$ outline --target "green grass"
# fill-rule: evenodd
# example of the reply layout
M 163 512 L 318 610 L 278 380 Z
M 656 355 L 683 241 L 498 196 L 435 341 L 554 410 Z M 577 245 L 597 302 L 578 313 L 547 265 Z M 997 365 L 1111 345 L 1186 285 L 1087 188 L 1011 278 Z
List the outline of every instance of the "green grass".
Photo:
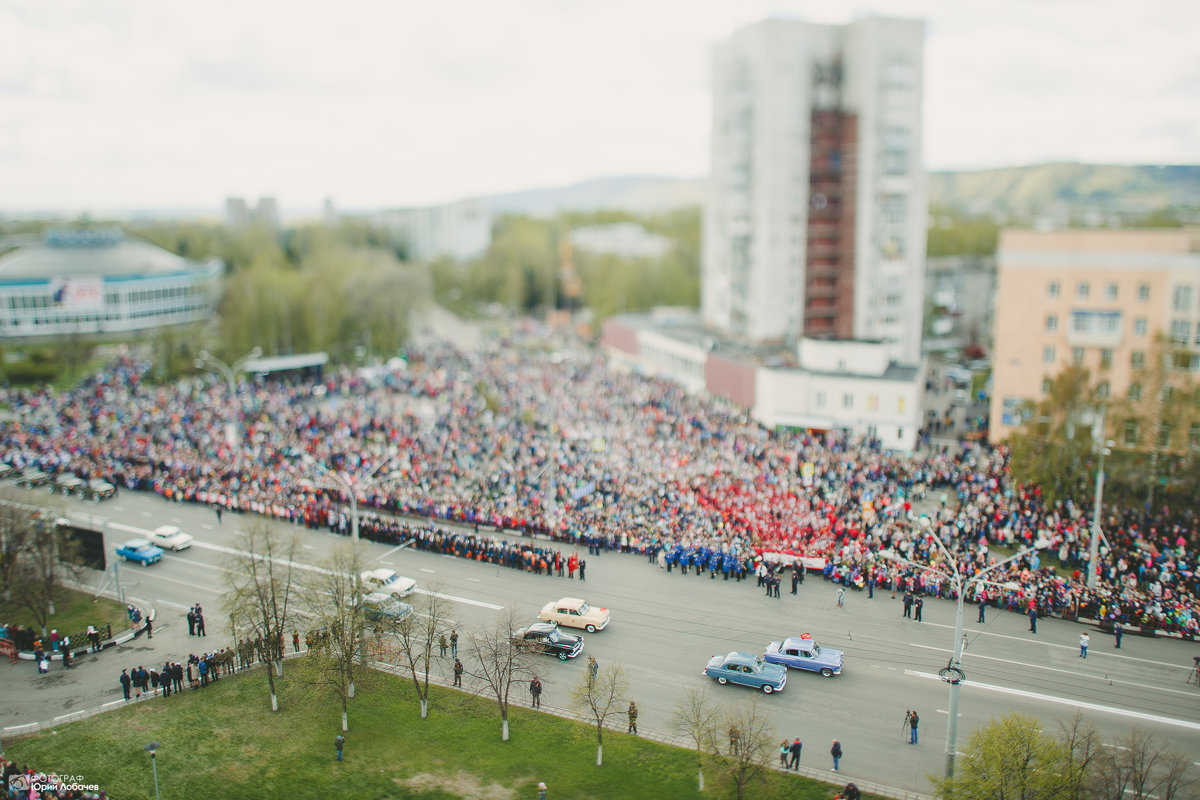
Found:
M 336 762 L 333 741 L 340 729 L 340 704 L 308 683 L 308 666 L 302 661 L 290 661 L 280 682 L 280 712 L 271 713 L 264 670 L 223 679 L 203 690 L 185 692 L 182 697 L 154 699 L 6 744 L 6 756 L 18 763 L 77 776 L 85 783 L 96 783 L 123 800 L 154 797 L 151 767 L 144 745 L 158 741 L 158 777 L 162 798 L 277 798 L 291 800 L 328 797 L 513 800 L 537 797 L 537 781 L 547 782 L 550 798 L 706 798 L 732 796 L 732 787 L 714 790 L 712 773 L 706 773 L 706 793 L 696 791 L 696 753 L 606 730 L 603 767 L 595 766 L 596 729 L 522 707 L 510 710 L 510 742 L 500 740 L 500 718 L 494 702 L 443 689 L 433 689 L 429 719 L 421 720 L 411 683 L 383 673 L 364 671 L 350 704 L 344 763 Z M 804 800 L 829 799 L 834 788 L 805 778 L 770 772 L 765 785 L 752 787 L 746 796 Z
M 56 613 L 48 618 L 46 630 L 57 629 L 62 635 L 73 635 L 83 633 L 89 624 L 102 628 L 105 624 L 111 624 L 114 636 L 129 625 L 124 607 L 115 601 L 104 597 L 94 597 L 90 594 L 61 587 L 61 594 L 55 605 Z M 24 627 L 36 627 L 30 610 L 16 602 L 0 602 L 0 619 L 9 624 L 18 624 Z M 81 639 L 76 644 L 83 645 L 86 641 Z

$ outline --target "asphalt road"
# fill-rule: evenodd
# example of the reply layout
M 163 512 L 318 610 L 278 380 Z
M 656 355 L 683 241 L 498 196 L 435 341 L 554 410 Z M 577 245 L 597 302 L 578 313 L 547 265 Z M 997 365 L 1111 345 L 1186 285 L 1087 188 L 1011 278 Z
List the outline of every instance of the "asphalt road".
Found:
M 910 790 L 930 791 L 927 773 L 941 774 L 945 759 L 948 688 L 936 677 L 953 647 L 954 603 L 927 601 L 922 624 L 903 619 L 900 599 L 849 591 L 844 609 L 836 608 L 835 587 L 811 575 L 793 597 L 785 579 L 781 599 L 768 599 L 756 585 L 661 571 L 641 556 L 613 553 L 588 557 L 587 582 L 533 575 L 467 560 L 362 542 L 364 565 L 390 567 L 449 597 L 460 635 L 493 621 L 510 606 L 531 622 L 544 602 L 575 595 L 611 610 L 613 621 L 607 630 L 586 636 L 585 654 L 625 664 L 644 730 L 669 731 L 672 711 L 690 688 L 708 688 L 715 699 L 730 703 L 748 702 L 755 693 L 743 687 L 720 687 L 700 673 L 710 655 L 736 650 L 761 653 L 767 641 L 808 631 L 824 646 L 846 650 L 845 674 L 830 679 L 792 670 L 785 691 L 763 698 L 781 737 L 802 738 L 802 764 L 828 769 L 831 739 L 844 743 L 843 773 Z M 967 606 L 966 680 L 960 694 L 959 751 L 977 726 L 1012 711 L 1040 717 L 1048 731 L 1080 709 L 1108 744 L 1115 743 L 1137 724 L 1184 752 L 1200 753 L 1200 688 L 1184 683 L 1199 647 L 1187 641 L 1126 636 L 1119 652 L 1110 637 L 1094 630 L 1088 659 L 1079 658 L 1078 638 L 1085 626 L 1051 619 L 1039 620 L 1037 635 L 1029 634 L 1027 617 L 990 609 L 985 625 L 975 625 L 976 607 Z M 230 642 L 222 620 L 223 570 L 257 518 L 226 513 L 220 525 L 211 509 L 125 492 L 100 505 L 67 500 L 68 508 L 105 523 L 108 553 L 125 539 L 161 524 L 176 524 L 197 537 L 193 548 L 150 567 L 120 566 L 123 591 L 157 608 L 156 637 L 82 659 L 75 670 L 38 676 L 30 663 L 0 665 L 0 725 L 21 724 L 120 698 L 116 677 L 122 666 L 174 657 Z M 563 706 L 587 659 L 565 662 L 544 658 L 545 704 Z M 334 546 L 346 540 L 324 531 L 299 530 L 298 561 L 318 570 Z M 209 638 L 205 643 L 187 636 L 184 614 L 197 601 L 205 607 Z M 900 726 L 909 707 L 920 711 L 920 745 L 905 745 Z

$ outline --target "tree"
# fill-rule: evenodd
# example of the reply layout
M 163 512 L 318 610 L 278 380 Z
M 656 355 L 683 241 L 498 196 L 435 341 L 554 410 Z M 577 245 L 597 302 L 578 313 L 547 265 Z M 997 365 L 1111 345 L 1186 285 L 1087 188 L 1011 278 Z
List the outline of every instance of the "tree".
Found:
M 279 711 L 275 680 L 276 674 L 282 676 L 283 647 L 281 643 L 291 618 L 294 556 L 298 540 L 294 533 L 285 537 L 265 521 L 258 521 L 251 525 L 247 535 L 245 554 L 236 554 L 225 574 L 229 592 L 224 599 L 224 605 L 235 631 L 254 643 L 258 656 L 268 667 L 267 671 L 272 710 Z
M 603 731 L 607 719 L 622 700 L 628 696 L 629 683 L 622 665 L 616 662 L 597 669 L 594 674 L 591 669 L 586 670 L 576 687 L 571 692 L 571 701 L 574 706 L 584 711 L 596 725 L 598 746 L 597 753 L 597 766 L 602 766 L 603 742 Z
M 723 721 L 729 730 L 729 753 L 727 757 L 716 759 L 721 780 L 732 784 L 737 800 L 741 800 L 754 785 L 763 781 L 772 761 L 777 737 L 776 729 L 770 723 L 767 713 L 760 704 L 761 696 L 756 694 L 750 704 L 739 706 L 726 712 Z
M 348 700 L 354 697 L 355 676 L 365 641 L 363 610 L 356 572 L 358 562 L 350 548 L 342 547 L 335 550 L 328 569 L 318 577 L 308 594 L 317 600 L 312 611 L 322 635 L 323 645 L 309 656 L 313 659 L 315 683 L 338 699 L 342 708 L 342 731 L 348 731 Z
M 389 628 L 399 644 L 398 665 L 409 670 L 421 706 L 421 718 L 426 719 L 428 714 L 429 678 L 435 644 L 445 634 L 449 620 L 449 604 L 440 594 L 438 586 L 430 585 L 411 613 Z
M 957 770 L 953 778 L 933 779 L 940 797 L 955 800 L 993 800 L 997 798 L 1018 798 L 1022 800 L 1049 800 L 1063 796 L 1060 790 L 1063 768 L 1069 760 L 1061 743 L 1041 731 L 1041 723 L 1037 718 L 1013 713 L 976 730 L 972 735 L 965 750 L 957 761 Z
M 1096 760 L 1089 788 L 1096 800 L 1179 800 L 1195 796 L 1196 778 L 1191 772 L 1190 758 L 1179 752 L 1165 748 L 1158 743 L 1153 734 L 1136 727 L 1113 748 L 1107 748 Z
M 27 550 L 31 536 L 38 518 L 37 510 L 20 502 L 6 490 L 4 499 L 0 499 L 0 584 L 5 602 L 10 602 L 15 592 L 19 592 L 21 588 L 20 581 L 24 576 L 22 562 Z
M 723 708 L 714 703 L 706 690 L 691 689 L 676 708 L 673 715 L 672 726 L 675 731 L 689 739 L 697 752 L 698 784 L 699 791 L 704 791 L 704 768 L 705 756 L 716 752 L 718 739 L 717 728 L 719 722 L 725 713 Z
M 531 663 L 532 655 L 511 634 L 521 625 L 514 609 L 510 608 L 491 627 L 470 633 L 467 650 L 480 677 L 497 702 L 502 722 L 502 742 L 509 739 L 508 715 L 511 691 L 514 684 L 532 675 Z
M 4 591 L 6 598 L 15 597 L 18 604 L 27 609 L 44 638 L 49 632 L 51 618 L 56 614 L 56 602 L 61 595 L 62 570 L 70 568 L 69 564 L 76 544 L 61 540 L 56 522 L 59 506 L 50 509 L 37 508 L 13 501 L 0 502 L 0 518 L 3 560 Z

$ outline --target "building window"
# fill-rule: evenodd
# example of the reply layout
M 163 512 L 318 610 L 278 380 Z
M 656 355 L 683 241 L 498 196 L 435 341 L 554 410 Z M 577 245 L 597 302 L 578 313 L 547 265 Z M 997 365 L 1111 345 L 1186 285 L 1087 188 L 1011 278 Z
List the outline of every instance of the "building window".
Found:
M 904 413 L 905 409 L 905 397 L 901 396 L 898 399 L 898 413 Z
M 1083 363 L 1085 353 L 1084 348 L 1078 347 L 1072 349 L 1072 362 L 1077 365 Z
M 1100 367 L 1103 369 L 1111 368 L 1113 360 L 1113 350 L 1105 348 L 1100 350 Z
M 1137 318 L 1134 322 L 1134 334 L 1138 336 L 1143 336 L 1146 334 L 1147 326 L 1147 322 L 1145 318 Z
M 1047 316 L 1045 322 L 1045 330 L 1048 332 L 1052 332 L 1057 330 L 1057 316 L 1052 314 Z
M 1052 387 L 1052 380 L 1049 378 L 1044 378 L 1042 382 L 1042 394 L 1047 396 L 1050 392 Z
M 879 407 L 879 399 L 878 395 L 869 395 L 867 399 L 867 409 L 871 411 L 877 411 Z
M 1044 348 L 1043 355 L 1043 359 L 1044 363 L 1054 363 L 1056 359 L 1056 348 L 1053 346 L 1048 346 Z
M 1130 357 L 1130 364 L 1133 369 L 1144 369 L 1144 352 L 1140 351 L 1132 351 Z
M 1106 287 L 1106 300 L 1118 300 L 1118 284 L 1114 283 L 1109 283 Z
M 1126 446 L 1137 446 L 1139 437 L 1139 424 L 1137 420 L 1127 420 L 1124 425 L 1124 438 Z
M 1146 282 L 1138 285 L 1137 298 L 1140 301 L 1148 301 L 1150 296 L 1150 286 Z
M 1158 429 L 1157 445 L 1161 448 L 1169 446 L 1172 429 L 1170 425 L 1166 424 L 1161 424 Z
M 843 397 L 843 407 L 846 409 L 852 409 L 854 404 L 854 398 L 852 394 L 846 393 Z
M 1131 401 L 1140 401 L 1142 396 L 1142 389 L 1141 384 L 1136 382 L 1130 384 L 1128 391 L 1128 396 Z
M 1079 283 L 1077 286 L 1077 297 L 1080 299 L 1086 299 L 1089 295 L 1090 287 L 1088 282 L 1084 281 Z
M 1200 446 L 1200 423 L 1192 423 L 1189 428 L 1188 437 L 1189 445 L 1193 447 Z
M 815 396 L 815 405 L 818 407 L 824 407 L 826 402 L 826 394 L 822 391 L 818 391 Z
M 1192 303 L 1192 286 L 1175 286 L 1173 290 L 1173 309 L 1179 311 L 1187 311 L 1191 309 Z
M 1190 337 L 1191 327 L 1189 320 L 1183 320 L 1177 319 L 1171 322 L 1171 340 L 1178 343 L 1187 343 Z
M 1164 404 L 1169 403 L 1173 395 L 1173 387 L 1169 386 L 1163 386 L 1160 392 L 1160 402 Z
M 1060 291 L 1060 285 L 1058 281 L 1052 281 L 1048 284 L 1047 293 L 1049 298 L 1058 298 Z
M 1110 397 L 1111 390 L 1109 382 L 1104 381 L 1097 384 L 1097 395 L 1102 399 L 1106 399 Z

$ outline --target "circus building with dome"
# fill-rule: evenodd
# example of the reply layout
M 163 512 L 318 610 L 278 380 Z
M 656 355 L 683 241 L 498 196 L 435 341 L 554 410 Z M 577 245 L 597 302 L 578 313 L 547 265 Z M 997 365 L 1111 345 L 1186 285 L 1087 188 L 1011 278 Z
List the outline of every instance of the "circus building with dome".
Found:
M 127 236 L 119 227 L 75 230 L 51 229 L 41 242 L 17 249 L 0 258 L 0 339 L 23 339 L 69 335 L 119 335 L 208 320 L 215 311 L 225 264 L 218 258 L 201 263 L 190 261 L 145 241 Z

